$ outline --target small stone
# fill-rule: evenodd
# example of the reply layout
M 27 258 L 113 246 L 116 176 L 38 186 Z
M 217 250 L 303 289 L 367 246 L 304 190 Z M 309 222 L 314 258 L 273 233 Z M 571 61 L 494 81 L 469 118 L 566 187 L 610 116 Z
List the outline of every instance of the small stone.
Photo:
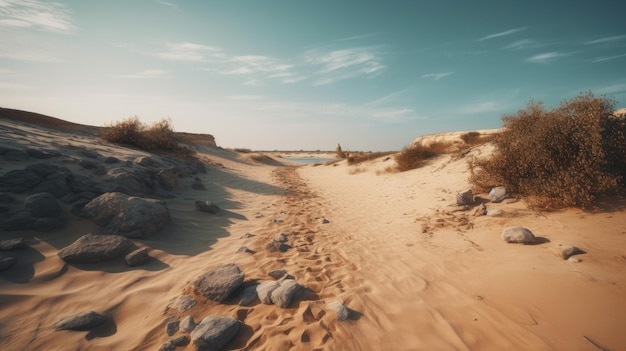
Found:
M 183 335 L 176 338 L 171 340 L 171 341 L 175 346 L 179 346 L 180 347 L 188 345 L 190 341 L 190 339 L 188 336 L 184 335 Z
M 327 224 L 331 222 L 327 219 L 325 218 L 323 218 L 321 222 L 323 224 Z
M 104 322 L 108 318 L 94 311 L 90 311 L 88 312 L 83 312 L 72 315 L 65 318 L 55 323 L 52 327 L 57 330 L 64 330 L 85 331 L 94 328 Z
M 198 190 L 206 190 L 205 186 L 199 181 L 194 181 L 191 186 L 193 189 Z
M 25 241 L 21 238 L 15 238 L 17 239 L 13 239 L 0 241 L 0 251 L 7 251 L 20 249 L 26 246 Z
M 327 307 L 335 312 L 339 321 L 345 321 L 349 316 L 349 311 L 346 307 L 346 306 L 341 303 L 337 301 L 334 301 L 327 304 Z
M 247 233 L 239 238 L 244 239 L 255 237 L 256 235 L 251 233 Z
M 285 222 L 281 219 L 273 219 L 272 222 L 275 223 L 279 224 Z
M 258 297 L 261 302 L 265 304 L 272 304 L 272 301 L 271 296 L 272 292 L 280 286 L 280 284 L 276 281 L 265 281 L 258 285 L 256 290 L 257 292 Z
M 159 347 L 158 351 L 175 351 L 176 347 L 176 346 L 171 340 L 163 344 Z
M 268 271 L 268 275 L 273 278 L 277 280 L 287 275 L 287 270 L 274 270 L 269 272 Z
M 140 248 L 133 251 L 127 255 L 125 257 L 125 262 L 128 266 L 133 267 L 141 265 L 147 263 L 150 259 L 149 253 L 147 248 Z
M 280 282 L 280 286 L 272 291 L 271 295 L 271 299 L 274 304 L 282 308 L 288 308 L 292 303 L 297 293 L 301 291 L 302 287 L 294 280 L 284 280 Z
M 215 204 L 210 201 L 195 201 L 195 206 L 197 210 L 214 214 L 218 212 L 219 212 L 220 208 Z
M 504 211 L 500 209 L 488 209 L 486 213 L 487 216 L 496 217 L 502 217 L 504 213 Z
M 501 187 L 496 187 L 492 189 L 489 193 L 490 198 L 492 203 L 497 203 L 502 201 L 508 197 L 508 193 L 507 195 L 506 190 L 504 187 L 500 186 Z
M 167 308 L 169 309 L 173 309 L 179 312 L 183 312 L 187 311 L 196 306 L 197 302 L 192 296 L 186 295 L 182 295 L 175 298 L 168 304 Z
M 14 265 L 17 261 L 18 260 L 14 257 L 6 256 L 0 256 L 0 271 L 3 271 L 9 268 Z
M 274 240 L 273 240 L 266 245 L 266 249 L 271 252 L 285 252 L 287 251 L 292 247 L 284 243 Z
M 471 189 L 467 190 L 456 194 L 456 205 L 459 206 L 471 205 L 474 204 L 474 198 L 473 193 Z
M 274 241 L 275 241 L 283 243 L 287 242 L 288 240 L 287 236 L 284 234 L 282 233 L 274 237 Z
M 234 290 L 238 288 L 243 282 L 245 275 L 237 265 L 231 263 L 221 266 L 201 275 L 193 282 L 193 286 L 196 291 L 206 297 L 215 301 L 222 302 L 226 300 Z
M 196 324 L 192 316 L 188 316 L 182 319 L 179 326 L 180 331 L 184 333 L 188 333 L 192 332 L 195 328 Z
M 517 226 L 518 227 L 510 227 L 505 229 L 501 235 L 502 239 L 508 243 L 516 243 L 529 244 L 535 242 L 535 236 L 531 231 L 526 228 Z
M 566 260 L 575 255 L 584 253 L 585 252 L 575 246 L 565 244 L 561 244 L 557 249 L 557 255 L 561 257 L 562 259 Z
M 240 253 L 250 253 L 254 254 L 256 252 L 252 250 L 245 246 L 242 246 L 235 252 Z
M 174 321 L 167 323 L 166 327 L 166 331 L 169 337 L 173 335 L 178 331 L 180 323 L 180 321 L 176 320 L 178 321 Z

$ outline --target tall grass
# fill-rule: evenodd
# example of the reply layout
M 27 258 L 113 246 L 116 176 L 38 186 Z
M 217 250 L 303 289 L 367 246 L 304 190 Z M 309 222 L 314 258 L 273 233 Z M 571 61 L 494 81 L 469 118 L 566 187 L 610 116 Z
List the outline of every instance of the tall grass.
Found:
M 593 207 L 598 195 L 624 191 L 626 175 L 626 118 L 612 115 L 616 101 L 606 98 L 597 98 L 590 92 L 578 96 L 568 101 L 563 101 L 558 108 L 546 110 L 542 102 L 530 101 L 525 109 L 521 109 L 514 115 L 503 116 L 504 130 L 494 138 L 495 151 L 492 157 L 484 159 L 474 159 L 469 162 L 471 174 L 470 181 L 481 190 L 487 190 L 493 186 L 502 185 L 510 192 L 527 196 L 533 206 L 548 209 L 576 206 L 587 208 Z

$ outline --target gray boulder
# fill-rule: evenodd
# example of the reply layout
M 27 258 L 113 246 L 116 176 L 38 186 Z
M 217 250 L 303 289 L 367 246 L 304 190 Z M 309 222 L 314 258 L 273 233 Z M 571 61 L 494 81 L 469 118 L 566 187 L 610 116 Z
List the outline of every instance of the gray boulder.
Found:
M 38 193 L 28 196 L 25 200 L 25 206 L 28 211 L 35 217 L 51 217 L 58 216 L 62 213 L 62 209 L 60 205 L 56 199 L 52 194 L 48 193 Z
M 49 175 L 40 183 L 33 189 L 33 193 L 48 193 L 52 194 L 55 198 L 60 198 L 66 195 L 72 191 L 70 183 L 72 179 L 72 175 L 65 172 L 56 172 Z
M 133 243 L 126 238 L 118 235 L 100 235 L 88 234 L 81 237 L 70 245 L 62 249 L 58 252 L 58 256 L 68 263 L 93 263 L 111 260 L 121 256 Z
M 280 281 L 280 286 L 271 292 L 271 299 L 274 304 L 282 308 L 287 308 L 291 305 L 294 300 L 294 297 L 302 291 L 302 287 L 296 281 L 291 279 Z
M 277 280 L 283 277 L 288 275 L 288 274 L 287 270 L 274 270 L 269 272 L 268 271 L 268 275 L 273 278 Z
M 247 306 L 251 304 L 257 300 L 258 299 L 257 290 L 258 284 L 257 284 L 246 287 L 244 290 L 238 304 L 241 306 Z
M 474 198 L 473 193 L 471 189 L 468 189 L 468 190 L 461 192 L 456 195 L 456 205 L 459 206 L 471 205 L 474 204 Z
M 566 260 L 575 255 L 584 253 L 584 251 L 579 248 L 575 246 L 564 244 L 560 244 L 556 251 L 557 255 L 563 259 Z
M 225 317 L 211 316 L 203 319 L 194 330 L 191 334 L 191 342 L 199 349 L 205 351 L 218 351 L 223 349 L 237 334 L 240 328 L 240 322 L 234 318 Z
M 179 327 L 180 330 L 184 333 L 189 333 L 193 331 L 197 325 L 191 315 L 189 315 L 181 320 Z
M 171 220 L 170 214 L 166 203 L 159 200 L 129 196 L 118 192 L 106 193 L 94 199 L 85 205 L 81 213 L 84 216 L 90 218 L 96 223 L 111 232 L 133 238 L 146 238 L 154 234 L 168 224 Z
M 103 192 L 118 192 L 135 196 L 144 196 L 152 193 L 158 184 L 156 176 L 146 169 L 130 169 L 126 167 L 116 167 L 108 170 L 106 174 L 106 181 L 101 185 Z
M 65 318 L 55 323 L 52 327 L 57 330 L 63 330 L 84 331 L 92 329 L 103 323 L 103 322 L 107 320 L 107 317 L 93 311 L 83 312 L 72 315 Z
M 327 304 L 327 307 L 331 310 L 335 312 L 339 321 L 345 321 L 349 316 L 349 311 L 346 307 L 346 306 L 341 303 L 337 301 L 334 301 Z
M 237 265 L 231 263 L 219 267 L 201 275 L 193 283 L 193 287 L 197 292 L 210 299 L 220 302 L 225 301 L 231 294 L 235 290 L 242 284 L 245 276 L 244 274 Z
M 500 202 L 509 197 L 508 196 L 508 195 L 505 188 L 501 186 L 492 189 L 489 193 L 490 198 L 491 202 L 496 203 Z
M 278 281 L 265 281 L 258 285 L 256 289 L 257 295 L 260 301 L 265 304 L 272 304 L 272 300 L 271 296 L 273 291 L 277 289 L 280 285 Z
M 166 190 L 170 191 L 174 189 L 178 184 L 178 180 L 177 171 L 173 168 L 166 168 L 168 169 L 163 169 L 158 172 L 156 176 L 160 185 Z
M 180 323 L 180 321 L 176 320 L 168 323 L 167 322 L 166 329 L 166 333 L 170 336 L 174 335 L 179 329 Z
M 171 309 L 175 310 L 179 312 L 183 312 L 187 311 L 196 306 L 197 302 L 192 296 L 186 295 L 182 295 L 175 298 L 168 304 L 167 309 Z
M 517 226 L 515 227 L 511 227 L 504 229 L 501 236 L 503 240 L 509 243 L 518 243 L 527 244 L 534 243 L 536 238 L 532 232 L 526 228 Z
M 7 251 L 20 249 L 25 247 L 26 246 L 25 241 L 21 238 L 15 238 L 17 239 L 12 239 L 0 241 L 0 251 Z
M 141 265 L 147 263 L 150 259 L 149 253 L 147 248 L 138 248 L 125 256 L 125 262 L 128 266 L 133 267 Z
M 17 261 L 18 260 L 14 257 L 6 256 L 0 256 L 0 271 L 3 271 L 9 268 L 14 265 Z

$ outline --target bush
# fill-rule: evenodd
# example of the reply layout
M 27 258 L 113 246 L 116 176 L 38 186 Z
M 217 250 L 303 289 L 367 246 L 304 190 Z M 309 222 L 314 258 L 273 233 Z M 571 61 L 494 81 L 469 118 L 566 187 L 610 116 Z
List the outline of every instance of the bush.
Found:
M 596 98 L 591 92 L 561 103 L 560 107 L 550 110 L 544 109 L 542 102 L 530 101 L 525 109 L 519 110 L 515 115 L 503 116 L 504 130 L 493 139 L 496 149 L 491 159 L 470 160 L 471 182 L 481 190 L 486 191 L 494 186 L 501 185 L 505 186 L 509 192 L 527 196 L 532 206 L 552 209 L 573 206 L 588 208 L 593 206 L 597 196 L 623 190 L 626 173 L 626 124 L 624 118 L 612 116 L 615 101 L 605 98 Z
M 378 152 L 356 153 L 351 153 L 349 158 L 348 159 L 348 164 L 352 165 L 375 159 L 389 155 L 393 153 L 395 153 L 391 151 L 387 152 Z
M 420 144 L 416 144 L 410 147 L 403 148 L 401 152 L 395 155 L 395 158 L 398 170 L 402 172 L 420 167 L 428 160 L 433 158 L 439 155 L 448 153 L 451 146 L 451 142 L 442 142 L 438 141 L 427 145 Z
M 101 138 L 107 141 L 136 147 L 143 150 L 154 152 L 164 152 L 174 154 L 178 156 L 189 157 L 193 155 L 194 151 L 188 147 L 182 145 L 183 139 L 175 133 L 170 119 L 163 119 L 151 125 L 147 125 L 141 122 L 138 117 L 133 117 L 105 127 L 101 133 Z

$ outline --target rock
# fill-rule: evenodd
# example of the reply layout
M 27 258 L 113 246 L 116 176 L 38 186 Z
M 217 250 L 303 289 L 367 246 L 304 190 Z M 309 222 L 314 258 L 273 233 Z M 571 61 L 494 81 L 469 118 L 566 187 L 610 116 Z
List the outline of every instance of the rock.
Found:
M 41 181 L 41 177 L 34 172 L 25 170 L 14 170 L 8 172 L 0 177 L 0 191 L 4 192 L 17 193 L 22 193 L 26 191 L 30 190 L 36 186 Z
M 170 214 L 166 203 L 160 200 L 143 198 L 130 196 L 120 193 L 115 192 L 113 193 L 106 193 L 94 199 L 85 205 L 81 214 L 86 217 L 90 218 L 97 224 L 103 227 L 110 232 L 126 236 L 132 238 L 146 238 L 154 234 L 168 224 L 171 220 Z
M 0 271 L 3 271 L 9 268 L 17 262 L 17 259 L 13 257 L 7 256 L 0 256 Z
M 272 291 L 271 295 L 271 299 L 273 303 L 282 308 L 288 308 L 292 303 L 296 294 L 300 292 L 302 288 L 295 280 L 288 279 L 281 281 L 279 287 Z
M 100 185 L 103 192 L 118 192 L 133 196 L 144 196 L 152 193 L 158 184 L 158 182 L 155 175 L 151 174 L 147 169 L 136 169 L 132 170 L 126 167 L 117 167 L 108 170 L 106 174 L 106 181 Z
M 141 265 L 147 263 L 150 259 L 149 253 L 147 248 L 140 248 L 133 251 L 125 256 L 125 262 L 128 266 L 133 267 Z
M 172 340 L 171 340 L 164 343 L 159 347 L 158 351 L 175 351 L 176 347 Z
M 292 247 L 284 243 L 274 240 L 273 240 L 266 245 L 266 249 L 271 252 L 285 252 L 287 251 Z
M 141 157 L 137 157 L 134 161 L 134 163 L 145 167 L 151 167 L 156 166 L 157 163 L 156 163 L 154 159 L 148 156 L 139 156 Z
M 196 291 L 206 297 L 215 301 L 222 302 L 226 300 L 234 290 L 238 288 L 243 282 L 245 276 L 244 274 L 237 265 L 231 263 L 219 267 L 200 276 L 193 282 L 193 286 Z
M 214 214 L 218 212 L 219 212 L 220 208 L 215 204 L 210 201 L 195 201 L 195 206 L 197 210 Z
M 49 231 L 61 227 L 64 222 L 64 218 L 50 217 L 37 218 L 25 211 L 21 211 L 14 214 L 4 222 L 4 229 L 8 231 L 17 230 L 30 230 Z
M 517 226 L 518 227 L 511 227 L 504 229 L 501 236 L 503 240 L 509 243 L 516 243 L 529 244 L 535 242 L 535 236 L 531 231 L 526 228 Z
M 196 306 L 197 302 L 192 296 L 186 295 L 182 295 L 177 297 L 170 302 L 167 307 L 169 309 L 173 309 L 179 312 L 185 312 Z
M 346 306 L 341 303 L 337 301 L 334 301 L 327 304 L 327 307 L 332 310 L 336 313 L 339 321 L 345 321 L 349 316 L 349 311 L 346 307 Z
M 566 260 L 575 255 L 584 253 L 585 252 L 575 246 L 564 244 L 560 244 L 556 251 L 557 255 L 563 259 Z
M 176 338 L 171 340 L 171 341 L 175 346 L 179 346 L 180 347 L 188 345 L 190 341 L 190 339 L 188 336 L 184 335 L 183 335 Z
M 256 251 L 252 250 L 245 246 L 242 246 L 235 252 L 240 253 L 250 253 L 254 254 L 255 252 Z
M 158 172 L 156 176 L 160 185 L 166 190 L 171 191 L 177 186 L 178 182 L 177 172 L 172 168 L 163 169 Z
M 211 316 L 203 319 L 194 330 L 191 334 L 191 341 L 199 349 L 205 351 L 219 351 L 231 341 L 237 334 L 240 328 L 240 322 L 234 318 Z
M 475 203 L 473 193 L 471 189 L 467 190 L 456 194 L 456 205 L 459 206 L 471 205 Z
M 51 217 L 60 215 L 62 213 L 62 209 L 60 205 L 56 199 L 52 194 L 48 193 L 38 193 L 28 196 L 25 200 L 25 206 L 28 211 L 35 217 Z
M 486 213 L 487 216 L 496 217 L 502 217 L 504 213 L 504 211 L 500 209 L 488 209 Z
M 182 319 L 179 326 L 180 331 L 184 333 L 188 333 L 192 332 L 195 328 L 196 324 L 192 316 L 188 316 Z
M 34 187 L 33 192 L 36 193 L 48 193 L 52 194 L 55 198 L 60 198 L 67 194 L 73 192 L 69 184 L 72 179 L 72 175 L 64 172 L 57 172 L 47 176 L 41 183 Z
M 246 233 L 246 234 L 240 237 L 240 239 L 245 239 L 253 237 L 257 236 L 256 235 L 251 233 Z
M 58 256 L 69 263 L 93 263 L 111 260 L 120 256 L 132 245 L 132 241 L 118 235 L 100 235 L 88 234 L 81 237 L 70 245 L 62 249 L 58 252 Z
M 283 233 L 279 234 L 280 235 L 275 236 L 273 240 L 279 242 L 283 243 L 288 241 L 288 240 L 287 236 Z
M 473 216 L 477 217 L 486 215 L 488 211 L 485 205 L 486 204 L 480 204 L 480 206 L 476 207 L 476 208 L 473 213 Z
M 496 187 L 492 189 L 489 193 L 490 198 L 492 203 L 496 203 L 500 202 L 508 197 L 508 193 L 507 195 L 506 190 L 504 187 L 500 186 L 501 187 Z
M 323 224 L 327 224 L 331 222 L 327 219 L 325 218 L 323 218 L 321 222 Z
M 287 270 L 275 270 L 268 272 L 268 275 L 273 278 L 277 280 L 287 275 L 288 274 Z
M 247 306 L 251 304 L 256 301 L 258 297 L 257 292 L 258 283 L 253 285 L 249 286 L 245 289 L 244 290 L 242 295 L 238 304 L 241 306 Z
M 57 330 L 65 330 L 84 331 L 89 330 L 96 327 L 106 321 L 107 317 L 93 311 L 83 312 L 72 315 L 65 318 L 55 323 L 52 327 Z
M 259 284 L 256 289 L 257 293 L 257 295 L 260 301 L 265 304 L 272 304 L 272 301 L 271 296 L 272 292 L 280 286 L 280 284 L 276 281 L 266 281 Z
M 177 321 L 172 321 L 166 324 L 166 333 L 170 336 L 174 335 L 178 330 L 179 329 L 180 321 L 176 320 Z
M 205 186 L 203 185 L 201 181 L 200 181 L 197 180 L 192 183 L 191 187 L 196 190 L 206 190 Z
M 15 238 L 17 239 L 12 239 L 0 241 L 0 251 L 7 251 L 20 249 L 25 247 L 26 246 L 25 241 L 21 238 Z
M 121 161 L 115 157 L 111 156 L 108 157 L 104 159 L 104 161 L 107 164 L 113 164 L 118 163 Z

